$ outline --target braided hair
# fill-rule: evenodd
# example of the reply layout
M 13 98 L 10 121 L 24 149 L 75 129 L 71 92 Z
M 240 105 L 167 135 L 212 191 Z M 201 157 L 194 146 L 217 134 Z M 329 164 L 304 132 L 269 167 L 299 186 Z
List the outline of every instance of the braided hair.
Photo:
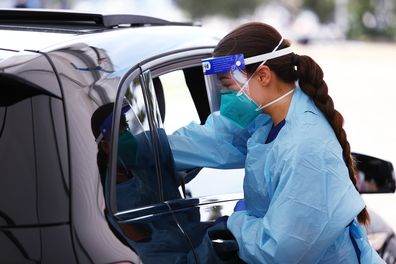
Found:
M 334 104 L 332 99 L 328 93 L 328 88 L 326 83 L 323 79 L 323 72 L 319 65 L 309 56 L 302 56 L 293 53 L 266 61 L 266 65 L 284 82 L 291 83 L 298 81 L 300 87 L 307 95 L 311 97 L 318 108 L 324 115 L 333 129 L 338 140 L 343 150 L 343 157 L 347 167 L 350 179 L 356 188 L 356 164 L 351 154 L 351 150 L 343 124 L 344 120 L 341 114 L 334 108 Z M 214 50 L 215 57 L 239 53 L 243 53 L 245 57 L 251 57 L 259 54 L 271 52 L 278 44 L 282 37 L 276 29 L 264 23 L 253 22 L 242 25 L 231 32 L 222 39 Z M 369 224 L 369 215 L 365 207 L 358 215 L 358 221 L 363 224 Z M 246 65 L 246 72 L 250 75 L 254 73 L 260 63 Z M 289 40 L 283 40 L 277 50 L 291 46 Z

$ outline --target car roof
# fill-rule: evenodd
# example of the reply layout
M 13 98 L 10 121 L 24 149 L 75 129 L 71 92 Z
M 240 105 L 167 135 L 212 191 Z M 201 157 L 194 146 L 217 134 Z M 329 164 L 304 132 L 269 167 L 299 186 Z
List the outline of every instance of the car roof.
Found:
M 170 25 L 195 25 L 190 22 L 175 22 L 153 17 L 147 16 L 128 14 L 111 14 L 85 13 L 76 11 L 68 10 L 38 9 L 0 9 L 0 25 L 3 27 L 16 27 L 29 29 L 59 31 L 71 31 L 77 33 L 89 32 L 116 28 L 120 26 L 126 26 L 135 27 L 151 25 L 151 26 Z
M 26 69 L 36 71 L 42 68 L 46 70 L 48 65 L 41 64 L 41 59 L 50 60 L 57 59 L 57 69 L 64 71 L 70 68 L 69 74 L 75 74 L 79 72 L 91 71 L 96 77 L 96 71 L 106 72 L 108 78 L 119 78 L 132 69 L 142 63 L 167 55 L 182 52 L 184 56 L 210 55 L 210 53 L 219 40 L 219 38 L 211 34 L 207 29 L 186 23 L 175 23 L 154 18 L 132 15 L 110 16 L 106 23 L 106 16 L 93 14 L 68 13 L 53 11 L 46 12 L 29 10 L 0 10 L 0 70 L 7 69 L 4 74 L 19 76 L 19 71 L 24 72 L 21 76 L 26 81 Z M 46 79 L 38 78 L 34 83 L 54 95 L 60 96 L 60 91 L 56 85 L 48 85 Z M 56 21 L 58 14 L 62 19 Z M 127 22 L 131 24 L 117 24 Z
M 127 42 L 129 48 L 136 47 L 139 52 L 148 52 L 153 54 L 140 54 L 144 57 L 152 56 L 167 49 L 178 49 L 216 45 L 218 38 L 210 34 L 205 30 L 190 23 L 173 22 L 148 16 L 128 15 L 111 15 L 92 13 L 86 13 L 50 10 L 0 9 L 0 39 L 1 37 L 0 49 L 15 51 L 31 50 L 40 51 L 48 51 L 76 43 L 81 42 L 105 49 L 119 45 L 119 49 Z

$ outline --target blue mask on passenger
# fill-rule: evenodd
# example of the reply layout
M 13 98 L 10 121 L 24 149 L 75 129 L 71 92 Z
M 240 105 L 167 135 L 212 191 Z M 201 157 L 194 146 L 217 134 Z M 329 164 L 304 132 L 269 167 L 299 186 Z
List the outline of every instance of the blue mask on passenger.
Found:
M 225 117 L 244 129 L 249 124 L 259 115 L 261 111 L 256 111 L 258 106 L 255 102 L 251 100 L 243 93 L 238 96 L 238 91 L 228 90 L 221 90 L 221 96 L 220 111 L 221 115 Z
M 120 135 L 118 143 L 118 158 L 119 162 L 120 162 L 128 168 L 130 168 L 137 165 L 137 151 L 138 143 L 136 139 L 129 131 L 125 131 Z

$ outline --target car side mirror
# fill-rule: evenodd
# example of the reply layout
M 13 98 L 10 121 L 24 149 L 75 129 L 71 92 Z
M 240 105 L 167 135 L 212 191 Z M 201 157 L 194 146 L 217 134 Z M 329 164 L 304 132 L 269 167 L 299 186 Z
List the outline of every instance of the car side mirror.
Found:
M 392 163 L 391 162 L 374 157 L 361 154 L 357 153 L 352 153 L 353 156 L 356 162 L 357 170 L 357 187 L 360 193 L 391 193 L 395 192 L 395 175 Z

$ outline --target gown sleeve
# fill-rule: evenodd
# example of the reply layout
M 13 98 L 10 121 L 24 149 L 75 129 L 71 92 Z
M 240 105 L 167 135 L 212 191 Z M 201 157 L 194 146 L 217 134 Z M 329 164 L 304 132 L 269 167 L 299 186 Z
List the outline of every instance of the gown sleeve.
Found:
M 346 166 L 339 154 L 339 148 L 332 146 L 327 146 L 323 143 L 309 145 L 305 144 L 303 148 L 293 146 L 281 154 L 283 159 L 279 160 L 279 153 L 275 154 L 272 150 L 265 160 L 269 164 L 273 164 L 271 178 L 278 181 L 275 185 L 272 198 L 267 211 L 263 216 L 255 216 L 247 210 L 233 213 L 227 221 L 227 226 L 236 238 L 239 246 L 239 256 L 248 263 L 316 263 L 343 232 L 348 225 L 364 207 L 364 203 L 349 178 Z M 259 203 L 259 199 L 254 202 Z
M 172 134 L 168 136 L 169 143 L 173 154 L 177 170 L 182 170 L 197 167 L 222 168 L 222 169 L 241 168 L 244 166 L 247 150 L 246 143 L 256 127 L 270 122 L 270 117 L 266 115 L 262 114 L 247 128 L 243 129 L 234 124 L 225 118 L 218 112 L 214 112 L 208 118 L 204 125 L 201 125 L 193 122 L 186 126 L 179 129 Z

